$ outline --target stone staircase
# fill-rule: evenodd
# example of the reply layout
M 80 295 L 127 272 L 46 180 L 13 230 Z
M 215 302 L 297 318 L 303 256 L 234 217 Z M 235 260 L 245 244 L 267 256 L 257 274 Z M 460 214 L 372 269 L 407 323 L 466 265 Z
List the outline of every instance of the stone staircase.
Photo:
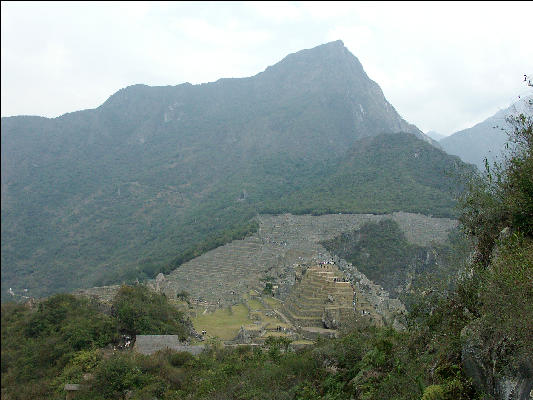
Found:
M 331 319 L 329 328 L 336 328 L 341 320 L 354 314 L 355 310 L 354 299 L 355 289 L 351 282 L 346 281 L 344 276 L 335 265 L 327 264 L 319 264 L 307 269 L 300 282 L 296 284 L 284 304 L 283 311 L 296 327 L 313 327 L 324 328 L 327 320 Z

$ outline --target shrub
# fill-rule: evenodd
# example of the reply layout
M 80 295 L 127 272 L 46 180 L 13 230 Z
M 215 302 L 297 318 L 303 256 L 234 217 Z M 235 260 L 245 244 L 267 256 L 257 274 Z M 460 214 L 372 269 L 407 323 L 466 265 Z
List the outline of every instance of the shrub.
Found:
M 421 400 L 447 400 L 444 387 L 441 385 L 432 385 L 430 386 L 429 386 L 425 389 Z
M 193 355 L 187 352 L 175 352 L 170 355 L 169 360 L 171 365 L 175 367 L 180 367 L 186 364 L 191 361 L 194 357 Z

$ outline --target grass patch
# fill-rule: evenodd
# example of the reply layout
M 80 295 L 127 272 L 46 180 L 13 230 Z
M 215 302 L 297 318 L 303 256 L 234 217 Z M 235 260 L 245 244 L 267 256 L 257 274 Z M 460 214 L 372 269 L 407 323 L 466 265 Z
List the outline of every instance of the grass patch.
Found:
M 251 310 L 263 310 L 265 307 L 258 300 L 252 299 L 247 302 Z
M 279 326 L 287 328 L 291 326 L 290 325 L 282 321 L 281 319 L 276 316 L 277 317 L 271 317 L 264 315 L 263 315 L 261 319 L 261 320 L 265 326 L 266 327 L 271 326 L 275 326 L 273 327 Z
M 282 303 L 281 301 L 273 297 L 265 297 L 267 296 L 263 297 L 263 301 L 267 304 L 273 309 L 278 309 L 281 307 Z
M 223 340 L 231 340 L 236 336 L 241 326 L 251 324 L 253 323 L 248 314 L 248 310 L 243 303 L 232 307 L 230 312 L 229 308 L 219 309 L 213 313 L 201 314 L 194 318 L 192 320 L 194 328 L 200 333 L 203 329 L 207 331 L 208 336 L 213 337 L 217 337 Z
M 292 342 L 292 344 L 299 345 L 310 345 L 314 344 L 314 342 L 310 340 L 303 339 L 301 340 L 296 340 Z

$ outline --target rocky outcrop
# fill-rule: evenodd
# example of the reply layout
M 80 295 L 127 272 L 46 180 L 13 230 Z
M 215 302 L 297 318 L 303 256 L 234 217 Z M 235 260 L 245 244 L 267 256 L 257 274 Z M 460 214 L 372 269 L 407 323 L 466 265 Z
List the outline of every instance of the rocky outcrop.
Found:
M 262 337 L 266 332 L 265 330 L 260 328 L 258 329 L 247 329 L 243 326 L 242 325 L 236 337 L 233 341 L 234 343 L 241 344 L 250 344 L 254 343 L 254 339 L 256 339 Z
M 88 298 L 96 302 L 98 306 L 103 312 L 110 313 L 113 301 L 121 286 L 119 285 L 113 285 L 109 286 L 96 287 L 85 289 L 80 289 L 72 292 L 73 295 Z
M 479 319 L 463 328 L 461 333 L 462 347 L 462 361 L 465 372 L 472 380 L 477 389 L 481 392 L 497 400 L 533 400 L 533 358 L 515 367 L 513 371 L 505 370 L 502 365 L 502 360 L 506 359 L 507 354 L 505 354 L 510 346 L 506 342 L 506 338 L 502 338 L 499 343 L 490 346 L 484 341 Z
M 322 316 L 322 322 L 325 328 L 330 329 L 338 329 L 340 325 L 341 318 L 339 310 L 335 309 L 328 309 L 326 308 Z

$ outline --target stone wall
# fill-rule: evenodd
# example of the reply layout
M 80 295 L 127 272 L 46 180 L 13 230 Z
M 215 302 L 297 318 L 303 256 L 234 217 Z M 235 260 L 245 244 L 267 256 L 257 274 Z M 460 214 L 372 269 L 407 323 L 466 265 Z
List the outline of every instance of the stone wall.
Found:
M 178 335 L 137 335 L 135 339 L 133 350 L 142 354 L 149 355 L 161 350 L 170 349 L 179 352 L 187 352 L 194 355 L 200 354 L 204 350 L 205 346 L 201 345 L 187 345 L 180 342 Z
M 110 308 L 114 298 L 118 292 L 121 286 L 119 285 L 112 285 L 110 286 L 96 287 L 85 289 L 80 289 L 73 292 L 72 291 L 72 295 L 85 297 L 91 299 L 97 300 L 104 307 Z
M 343 275 L 334 264 L 321 264 L 309 267 L 300 281 L 293 288 L 290 294 L 286 299 L 282 312 L 298 327 L 315 327 L 337 329 L 343 317 L 355 313 L 354 298 L 354 287 L 350 282 L 346 281 Z

